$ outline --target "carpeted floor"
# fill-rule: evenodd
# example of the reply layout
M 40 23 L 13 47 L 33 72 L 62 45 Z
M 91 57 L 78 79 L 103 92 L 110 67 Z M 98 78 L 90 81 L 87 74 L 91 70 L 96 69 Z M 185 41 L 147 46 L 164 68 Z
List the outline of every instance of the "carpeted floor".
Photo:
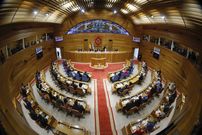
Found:
M 36 89 L 35 81 L 32 83 L 33 93 L 37 101 L 42 108 L 46 108 L 46 111 L 50 112 L 58 121 L 62 121 L 83 127 L 90 131 L 92 135 L 122 135 L 121 129 L 126 125 L 132 121 L 138 120 L 143 118 L 150 114 L 152 110 L 158 106 L 162 98 L 163 94 L 161 94 L 159 98 L 156 98 L 147 106 L 139 113 L 127 117 L 121 113 L 116 111 L 115 106 L 116 102 L 121 98 L 115 94 L 112 94 L 111 88 L 112 84 L 107 79 L 108 73 L 113 72 L 122 68 L 124 63 L 109 64 L 107 69 L 102 70 L 98 70 L 90 68 L 88 64 L 74 63 L 74 67 L 84 71 L 91 72 L 92 74 L 92 80 L 89 84 L 92 90 L 92 94 L 85 97 L 82 99 L 86 100 L 91 109 L 91 113 L 86 115 L 85 118 L 78 120 L 77 118 L 67 115 L 63 112 L 59 111 L 51 105 L 44 102 L 39 95 Z M 29 117 L 28 112 L 23 105 L 22 105 L 23 112 L 27 121 L 31 127 L 39 134 L 44 135 L 51 135 L 52 133 L 48 133 L 42 129 Z M 137 93 L 151 82 L 151 72 L 149 71 L 142 85 L 138 85 L 134 87 L 130 95 L 133 95 Z M 174 113 L 174 109 L 169 117 L 161 121 L 158 125 L 161 125 L 160 128 L 151 134 L 156 134 L 165 128 L 169 123 Z M 45 73 L 46 77 L 46 81 L 55 89 L 61 91 L 59 87 L 56 86 L 52 79 L 48 70 Z M 59 72 L 65 76 L 66 75 L 62 66 L 63 65 L 59 65 Z M 74 96 L 64 91 L 62 93 L 67 96 Z M 137 64 L 133 73 L 133 74 L 137 74 Z M 174 108 L 176 103 L 174 103 Z M 23 104 L 23 100 L 22 103 Z
M 74 67 L 80 69 L 84 71 L 91 72 L 93 76 L 91 76 L 95 79 L 97 79 L 97 85 L 98 101 L 98 105 L 99 119 L 100 131 L 100 135 L 111 135 L 116 134 L 116 131 L 114 131 L 115 127 L 111 127 L 114 126 L 115 126 L 114 121 L 110 116 L 111 116 L 108 108 L 110 106 L 107 106 L 106 95 L 104 88 L 103 79 L 106 79 L 108 75 L 109 72 L 112 72 L 120 69 L 123 67 L 123 63 L 118 63 L 120 64 L 109 64 L 107 68 L 103 70 L 98 70 L 90 68 L 88 64 L 88 67 L 87 64 L 77 64 L 73 65 L 76 66 Z

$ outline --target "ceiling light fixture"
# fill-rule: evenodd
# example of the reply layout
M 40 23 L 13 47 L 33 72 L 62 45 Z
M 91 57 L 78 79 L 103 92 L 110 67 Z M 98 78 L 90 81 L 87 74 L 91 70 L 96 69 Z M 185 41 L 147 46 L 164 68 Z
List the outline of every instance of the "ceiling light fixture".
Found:
M 117 10 L 114 10 L 113 13 L 116 14 L 117 12 Z
M 128 14 L 129 12 L 127 10 L 123 9 L 121 9 L 121 12 L 125 14 Z
M 34 15 L 37 15 L 38 13 L 37 9 L 36 11 L 35 9 L 33 12 Z
M 162 19 L 165 19 L 165 16 L 161 16 Z
M 129 2 L 126 6 L 130 11 L 134 12 L 138 10 L 138 7 L 135 5 L 129 4 Z
M 44 14 L 46 15 L 47 18 L 49 15 L 49 13 Z
M 83 13 L 85 13 L 85 10 L 83 9 L 80 11 Z

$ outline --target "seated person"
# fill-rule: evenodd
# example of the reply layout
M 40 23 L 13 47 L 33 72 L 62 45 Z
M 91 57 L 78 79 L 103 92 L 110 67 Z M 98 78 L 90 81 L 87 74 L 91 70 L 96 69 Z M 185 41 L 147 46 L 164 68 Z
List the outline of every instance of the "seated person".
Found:
M 33 110 L 32 111 L 31 109 L 29 114 L 32 119 L 36 121 L 37 119 L 38 121 L 38 114 L 35 114 L 37 113 Z
M 121 80 L 125 78 L 124 72 L 126 71 L 121 71 L 119 74 L 119 80 Z
M 142 104 L 142 96 L 139 96 L 137 100 L 135 101 L 134 105 L 138 107 Z
M 146 129 L 148 132 L 152 132 L 154 130 L 155 124 L 158 122 L 153 118 L 151 117 L 150 116 L 146 125 Z
M 39 114 L 38 116 L 38 120 L 40 124 L 43 128 L 46 128 L 48 125 L 48 120 L 43 116 L 41 115 L 43 114 Z
M 71 85 L 75 90 L 77 87 L 78 87 L 73 81 Z
M 147 102 L 148 98 L 148 95 L 145 93 L 142 97 L 142 101 L 145 102 Z
M 173 103 L 177 95 L 177 92 L 175 90 L 173 93 L 168 96 L 169 102 L 170 104 Z
M 23 82 L 21 85 L 21 89 L 20 93 L 23 97 L 27 97 L 27 91 L 26 86 L 24 86 Z
M 142 73 L 141 73 L 138 79 L 138 82 L 141 83 L 144 77 Z
M 82 77 L 79 71 L 76 73 L 75 74 L 74 79 L 76 80 L 80 80 L 79 81 L 83 78 Z
M 62 97 L 58 97 L 56 101 L 57 106 L 59 106 L 59 107 L 63 105 L 64 105 L 63 100 L 60 98 Z
M 132 108 L 134 107 L 134 102 L 135 104 L 134 100 L 132 100 L 126 104 L 123 108 L 123 111 L 124 113 L 128 111 Z
M 79 104 L 77 100 L 75 100 L 74 105 L 71 107 L 76 110 L 77 110 L 81 113 L 83 113 L 85 110 L 83 106 Z
M 155 116 L 159 119 L 163 118 L 164 116 L 165 118 L 165 114 L 162 110 L 158 109 L 155 111 Z
M 128 85 L 123 86 L 125 87 L 119 88 L 118 87 L 117 92 L 118 94 L 122 94 L 124 91 L 124 90 L 128 89 Z
M 142 67 L 146 72 L 147 70 L 147 64 L 144 60 L 142 63 Z
M 169 87 L 168 85 L 169 90 L 173 91 L 174 90 L 176 89 L 176 86 L 174 82 L 169 83 Z
M 124 79 L 128 77 L 130 75 L 128 70 L 124 71 L 123 75 L 124 77 Z
M 159 93 L 163 90 L 163 86 L 160 80 L 158 78 L 158 80 L 155 85 L 156 85 L 156 92 Z
M 112 82 L 115 82 L 119 80 L 119 76 L 117 75 L 112 76 L 110 79 Z
M 145 133 L 145 132 L 142 128 L 138 127 L 137 128 L 135 131 L 133 131 L 132 135 L 144 135 Z
M 171 108 L 169 104 L 167 103 L 165 104 L 163 104 L 161 108 L 162 108 L 164 113 L 167 114 Z
M 161 70 L 159 70 L 161 69 L 157 70 L 157 78 L 161 79 Z
M 82 81 L 86 82 L 90 81 L 90 79 L 87 73 L 85 71 L 82 76 Z
M 25 98 L 24 100 L 25 104 L 24 104 L 26 108 L 30 111 L 31 110 L 33 110 L 31 102 L 29 101 Z

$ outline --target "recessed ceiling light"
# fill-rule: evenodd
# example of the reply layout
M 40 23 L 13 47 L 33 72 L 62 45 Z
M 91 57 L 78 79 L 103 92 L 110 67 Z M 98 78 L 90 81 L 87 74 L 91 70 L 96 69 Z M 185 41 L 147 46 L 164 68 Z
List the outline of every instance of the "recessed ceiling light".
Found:
M 69 8 L 73 6 L 73 2 L 67 2 L 69 3 L 65 3 L 62 7 L 65 9 Z
M 36 11 L 35 9 L 33 12 L 34 15 L 37 15 L 38 13 L 37 9 Z
M 123 9 L 121 9 L 121 12 L 125 14 L 128 14 L 129 12 L 127 10 Z
M 138 7 L 135 5 L 129 4 L 129 2 L 126 6 L 129 10 L 133 12 L 138 10 Z
M 71 9 L 73 12 L 80 10 L 79 9 L 81 8 L 77 6 Z
M 47 16 L 49 16 L 49 13 L 44 14 Z
M 118 12 L 115 10 L 112 12 L 115 14 Z
M 85 10 L 83 9 L 80 11 L 83 13 L 85 13 Z
M 153 14 L 151 17 L 152 18 L 154 18 Z
M 161 16 L 162 19 L 165 19 L 165 16 Z
M 112 6 L 113 5 L 109 3 L 104 6 L 107 8 L 111 8 Z

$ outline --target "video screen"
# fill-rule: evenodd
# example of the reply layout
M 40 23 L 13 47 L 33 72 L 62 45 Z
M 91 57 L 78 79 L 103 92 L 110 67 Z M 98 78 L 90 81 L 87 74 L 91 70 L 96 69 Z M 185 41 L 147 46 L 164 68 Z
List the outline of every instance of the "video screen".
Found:
M 37 59 L 41 59 L 39 58 L 43 57 L 43 53 L 42 46 L 41 47 L 37 47 L 36 50 L 36 55 Z
M 133 42 L 140 43 L 140 37 L 133 37 Z
M 56 42 L 60 42 L 63 41 L 63 37 L 61 36 L 56 36 L 55 39 Z

